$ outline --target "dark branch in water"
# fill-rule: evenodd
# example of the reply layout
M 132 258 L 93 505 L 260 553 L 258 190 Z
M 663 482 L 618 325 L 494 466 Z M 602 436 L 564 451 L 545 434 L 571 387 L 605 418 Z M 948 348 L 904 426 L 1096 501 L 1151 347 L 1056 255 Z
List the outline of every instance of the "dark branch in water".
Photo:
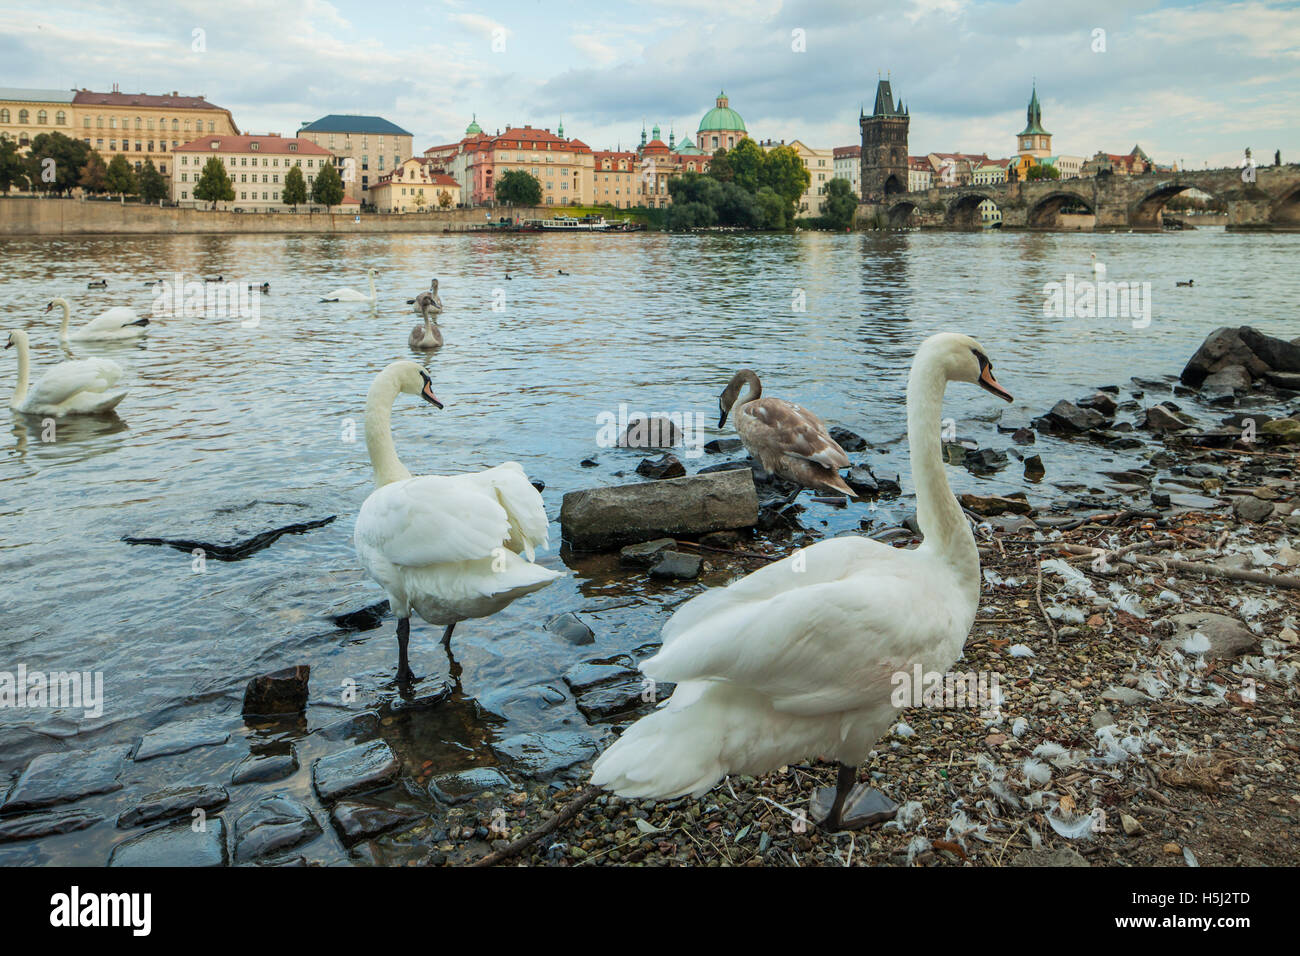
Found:
M 481 858 L 470 865 L 476 867 L 492 866 L 517 854 L 550 833 L 554 831 L 569 821 L 604 792 L 597 787 L 588 787 L 582 791 L 562 810 L 544 824 L 505 847 Z

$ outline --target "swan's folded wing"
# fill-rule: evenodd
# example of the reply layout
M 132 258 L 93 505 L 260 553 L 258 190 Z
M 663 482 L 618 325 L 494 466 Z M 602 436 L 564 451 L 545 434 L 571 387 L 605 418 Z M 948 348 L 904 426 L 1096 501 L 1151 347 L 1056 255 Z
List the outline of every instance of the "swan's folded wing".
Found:
M 906 675 L 918 652 L 941 641 L 960 625 L 948 618 L 949 613 L 914 575 L 892 572 L 882 565 L 877 575 L 859 575 L 807 584 L 759 598 L 719 602 L 643 664 L 643 671 L 658 681 L 727 681 L 764 695 L 776 710 L 802 715 L 822 715 L 879 705 L 900 673 Z
M 832 438 L 820 418 L 805 408 L 782 399 L 759 399 L 744 406 L 745 410 L 758 423 L 770 433 L 769 441 L 779 446 L 784 453 L 797 458 L 802 458 L 832 469 L 849 467 L 849 461 L 844 451 Z
M 34 386 L 29 394 L 28 403 L 32 405 L 60 405 L 76 394 L 83 392 L 102 393 L 111 388 L 121 376 L 122 370 L 114 361 L 102 359 L 87 359 L 61 363 L 49 369 Z
M 516 462 L 511 461 L 468 477 L 479 479 L 492 488 L 497 500 L 508 516 L 510 528 L 509 544 L 512 550 L 525 554 L 530 561 L 534 560 L 536 548 L 546 548 L 548 541 L 549 523 L 541 495 L 530 483 L 522 467 Z
M 138 321 L 138 316 L 133 310 L 126 307 L 118 306 L 109 309 L 89 322 L 84 327 L 84 331 L 91 331 L 95 332 L 119 330 L 125 326 Z
M 420 476 L 392 483 L 376 490 L 365 501 L 358 516 L 355 533 L 358 542 L 376 550 L 394 565 L 412 566 L 486 559 L 509 538 L 511 527 L 506 511 L 486 490 L 454 477 Z

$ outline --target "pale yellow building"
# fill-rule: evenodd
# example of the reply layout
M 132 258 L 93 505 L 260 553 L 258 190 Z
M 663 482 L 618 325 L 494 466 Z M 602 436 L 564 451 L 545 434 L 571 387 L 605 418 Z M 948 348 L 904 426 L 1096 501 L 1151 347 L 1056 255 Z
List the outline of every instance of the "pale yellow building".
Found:
M 826 187 L 835 176 L 834 150 L 813 148 L 796 139 L 787 143 L 768 140 L 761 144 L 766 152 L 781 146 L 789 146 L 795 150 L 810 174 L 810 185 L 801 196 L 797 205 L 798 215 L 816 217 L 822 215 Z
M 461 203 L 461 186 L 453 176 L 434 170 L 435 162 L 428 158 L 415 157 L 405 161 L 370 187 L 368 200 L 378 213 L 404 213 L 454 208 Z
M 169 94 L 122 93 L 115 85 L 110 92 L 97 92 L 85 89 L 64 91 L 0 88 L 0 137 L 14 140 L 24 151 L 39 132 L 59 132 L 82 141 L 100 154 L 107 165 L 116 155 L 124 155 L 138 172 L 148 158 L 163 176 L 172 176 L 174 163 L 170 152 L 199 135 L 231 136 L 240 134 L 229 111 L 206 101 L 203 96 L 182 96 L 176 90 Z

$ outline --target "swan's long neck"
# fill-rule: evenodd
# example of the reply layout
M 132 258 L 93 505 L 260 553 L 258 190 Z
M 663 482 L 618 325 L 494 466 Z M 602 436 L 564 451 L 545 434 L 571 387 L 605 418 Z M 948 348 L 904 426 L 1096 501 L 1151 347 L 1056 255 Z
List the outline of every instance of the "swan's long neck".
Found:
M 743 387 L 732 407 L 733 411 L 750 402 L 755 401 L 761 397 L 762 388 L 759 378 L 751 371 L 747 370 L 742 379 Z
M 978 589 L 979 561 L 975 542 L 964 514 L 950 488 L 942 458 L 941 429 L 942 400 L 947 378 L 935 355 L 919 355 L 912 368 L 907 387 L 908 432 L 913 478 L 917 496 L 917 520 L 924 539 L 922 547 L 940 554 L 964 576 L 973 576 Z
M 375 278 L 373 271 L 368 273 L 370 296 L 372 302 L 376 300 Z
M 365 439 L 373 471 L 376 488 L 411 477 L 410 473 L 402 464 L 397 455 L 391 429 L 391 411 L 393 402 L 401 390 L 395 377 L 382 372 L 375 380 L 368 392 L 364 422 Z
M 59 334 L 61 341 L 67 341 L 70 319 L 71 315 L 69 303 L 65 300 L 59 299 L 55 303 L 60 306 L 62 310 L 62 317 Z
M 17 382 L 10 403 L 11 408 L 19 408 L 26 398 L 29 386 L 29 357 L 28 344 L 25 338 L 19 337 L 15 339 L 15 346 L 17 350 L 17 357 L 18 371 Z

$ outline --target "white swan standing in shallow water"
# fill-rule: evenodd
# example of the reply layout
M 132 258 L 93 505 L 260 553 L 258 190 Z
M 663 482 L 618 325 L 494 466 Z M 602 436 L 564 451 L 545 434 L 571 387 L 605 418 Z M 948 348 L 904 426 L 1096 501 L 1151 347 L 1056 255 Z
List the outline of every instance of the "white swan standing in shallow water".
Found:
M 134 310 L 121 306 L 110 308 L 85 325 L 69 334 L 71 308 L 67 300 L 60 297 L 52 300 L 43 311 L 47 313 L 57 307 L 61 307 L 63 314 L 59 333 L 61 342 L 76 341 L 113 341 L 134 339 L 144 335 L 149 321 L 148 317 L 141 318 Z
M 856 783 L 858 765 L 899 714 L 891 699 L 899 673 L 910 679 L 916 665 L 924 672 L 946 673 L 959 656 L 975 617 L 980 591 L 980 563 L 973 535 L 948 483 L 941 454 L 942 397 L 947 381 L 973 382 L 1009 402 L 1012 398 L 996 381 L 984 350 L 970 337 L 947 333 L 928 338 L 916 354 L 907 388 L 908 433 L 922 543 L 916 550 L 898 550 L 865 537 L 845 536 L 819 542 L 723 588 L 709 590 L 684 604 L 664 626 L 662 649 L 640 667 L 654 681 L 678 683 L 675 692 L 658 710 L 635 723 L 594 763 L 591 782 L 629 798 L 667 799 L 689 794 L 700 797 L 728 774 L 762 774 L 811 757 L 823 756 L 840 762 L 837 787 L 816 790 L 810 803 L 814 820 L 829 830 L 856 828 L 878 820 L 890 805 L 887 798 Z
M 122 376 L 122 369 L 117 363 L 106 359 L 89 359 L 64 362 L 51 367 L 29 391 L 29 345 L 27 333 L 22 330 L 11 330 L 4 348 L 17 347 L 18 379 L 9 408 L 22 413 L 58 417 L 70 414 L 96 414 L 110 412 L 126 396 L 126 389 L 112 388 Z
M 370 291 L 369 295 L 348 287 L 337 289 L 322 297 L 321 302 L 368 302 L 373 305 L 376 301 L 375 280 L 376 270 L 372 268 L 367 270 Z
M 398 361 L 378 373 L 366 396 L 365 436 L 376 487 L 360 508 L 354 531 L 354 544 L 364 570 L 387 591 L 391 608 L 398 619 L 398 682 L 407 685 L 415 678 L 407 662 L 411 612 L 432 624 L 446 626 L 442 642 L 448 648 L 455 623 L 466 619 L 490 616 L 524 595 L 544 587 L 563 574 L 534 564 L 535 550 L 548 544 L 548 521 L 540 494 L 532 487 L 519 463 L 508 462 L 481 472 L 452 476 L 412 476 L 397 457 L 391 432 L 391 408 L 399 392 L 418 396 L 441 410 L 442 404 L 434 395 L 428 372 L 413 361 Z

